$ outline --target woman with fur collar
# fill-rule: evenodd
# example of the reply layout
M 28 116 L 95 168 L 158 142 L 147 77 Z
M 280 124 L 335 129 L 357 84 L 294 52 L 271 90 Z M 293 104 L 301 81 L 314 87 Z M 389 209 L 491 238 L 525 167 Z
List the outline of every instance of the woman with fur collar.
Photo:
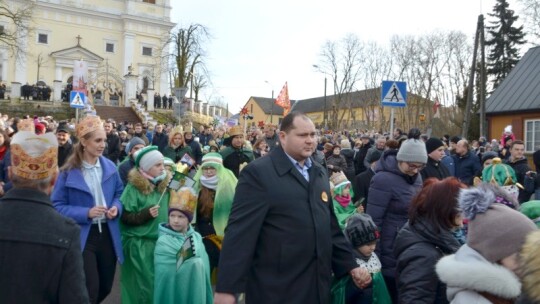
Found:
M 462 303 L 466 304 L 483 303 L 514 303 L 521 293 L 521 283 L 516 273 L 518 266 L 517 257 L 527 235 L 537 229 L 533 222 L 521 213 L 509 207 L 503 202 L 504 198 L 497 194 L 500 188 L 492 184 L 484 183 L 475 188 L 461 189 L 459 197 L 459 203 L 465 218 L 469 219 L 467 243 L 460 248 L 454 255 L 444 257 L 437 263 L 436 270 L 440 280 L 447 285 L 447 298 L 452 303 Z
M 128 175 L 128 183 L 121 197 L 124 209 L 121 219 L 121 230 L 125 261 L 122 267 L 121 288 L 122 303 L 151 303 L 153 299 L 154 271 L 154 250 L 158 235 L 158 227 L 159 223 L 168 221 L 168 204 L 170 196 L 167 186 L 171 178 L 170 174 L 164 167 L 164 158 L 156 146 L 148 146 L 138 151 L 135 155 L 135 166 Z

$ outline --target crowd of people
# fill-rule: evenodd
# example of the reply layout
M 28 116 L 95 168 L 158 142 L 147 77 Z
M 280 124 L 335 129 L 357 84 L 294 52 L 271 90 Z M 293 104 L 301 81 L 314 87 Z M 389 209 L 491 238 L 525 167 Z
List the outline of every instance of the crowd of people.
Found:
M 196 130 L 190 126 L 120 122 L 89 115 L 80 121 L 57 122 L 51 117 L 0 118 L 0 261 L 0 303 L 101 303 L 111 292 L 117 264 L 121 264 L 121 303 L 235 303 L 243 298 L 246 303 L 535 303 L 540 300 L 536 282 L 540 282 L 538 245 L 540 220 L 540 180 L 524 156 L 525 144 L 506 128 L 500 140 L 469 140 L 455 136 L 429 137 L 412 128 L 407 134 L 396 128 L 391 135 L 359 130 L 323 132 L 304 114 L 292 111 L 278 126 L 270 125 L 245 131 L 241 126 L 202 126 Z

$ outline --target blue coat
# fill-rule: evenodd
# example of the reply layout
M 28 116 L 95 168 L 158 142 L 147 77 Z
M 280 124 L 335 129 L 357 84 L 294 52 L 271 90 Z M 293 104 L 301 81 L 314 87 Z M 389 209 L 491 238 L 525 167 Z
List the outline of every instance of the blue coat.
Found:
M 383 154 L 376 166 L 375 171 L 376 172 L 371 181 L 367 202 L 366 213 L 370 215 L 375 223 L 379 228 L 381 232 L 381 238 L 376 250 L 382 265 L 382 272 L 384 276 L 395 277 L 396 261 L 393 251 L 396 236 L 400 230 L 408 220 L 408 211 L 412 198 L 422 188 L 422 179 L 420 173 L 413 176 L 406 175 L 399 170 L 396 158 L 397 150 L 387 150 Z
M 481 169 L 480 159 L 478 157 L 473 151 L 469 151 L 468 153 L 463 156 L 460 156 L 456 154 L 452 155 L 455 165 L 455 176 L 462 182 L 467 185 L 473 185 L 473 179 L 477 171 Z
M 53 204 L 57 211 L 63 215 L 72 219 L 80 226 L 81 250 L 83 252 L 92 223 L 92 220 L 88 218 L 89 209 L 95 206 L 94 198 L 84 179 L 81 169 L 73 169 L 69 171 L 63 171 L 60 173 L 52 193 L 52 198 Z M 124 258 L 122 248 L 119 225 L 119 221 L 122 210 L 122 205 L 120 201 L 120 197 L 123 191 L 123 184 L 114 164 L 102 155 L 99 159 L 103 171 L 102 182 L 102 189 L 108 208 L 115 206 L 118 208 L 118 216 L 112 220 L 107 219 L 107 224 L 110 230 L 116 255 L 119 262 L 122 263 Z

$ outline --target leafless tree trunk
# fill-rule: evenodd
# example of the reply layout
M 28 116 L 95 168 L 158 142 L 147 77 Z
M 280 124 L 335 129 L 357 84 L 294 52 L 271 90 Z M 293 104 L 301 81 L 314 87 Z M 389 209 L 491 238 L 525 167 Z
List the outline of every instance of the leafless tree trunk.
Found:
M 30 24 L 31 19 L 34 7 L 35 7 L 35 1 L 27 0 L 0 0 L 0 19 L 7 21 L 8 25 L 6 26 L 2 26 L 0 34 L 0 46 L 9 49 L 10 53 L 16 57 L 21 58 L 25 56 L 27 51 L 23 43 L 20 43 L 28 39 L 29 36 L 33 29 Z
M 205 26 L 198 24 L 192 24 L 185 28 L 179 28 L 171 37 L 170 42 L 174 45 L 174 50 L 172 55 L 175 60 L 177 72 L 177 77 L 175 81 L 175 84 L 180 87 L 186 87 L 189 81 L 191 80 L 192 89 L 195 89 L 196 84 L 195 79 L 197 76 L 193 77 L 195 70 L 200 71 L 207 71 L 203 68 L 204 64 L 205 48 L 205 43 L 210 37 L 209 31 Z

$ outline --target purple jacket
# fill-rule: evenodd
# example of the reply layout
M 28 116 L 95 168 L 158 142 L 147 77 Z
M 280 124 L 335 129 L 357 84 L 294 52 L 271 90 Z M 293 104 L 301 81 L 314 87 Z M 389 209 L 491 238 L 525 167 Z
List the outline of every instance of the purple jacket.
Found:
M 59 176 L 53 190 L 51 199 L 56 210 L 63 215 L 72 219 L 80 226 L 81 249 L 83 252 L 92 223 L 92 220 L 88 218 L 88 211 L 95 205 L 93 197 L 85 181 L 81 169 L 73 169 L 69 171 L 62 171 Z M 118 261 L 122 263 L 124 258 L 122 248 L 119 224 L 122 208 L 120 197 L 123 191 L 123 185 L 115 165 L 107 158 L 101 156 L 99 159 L 103 171 L 102 182 L 102 188 L 108 208 L 115 206 L 118 208 L 118 216 L 112 220 L 107 219 L 107 223 L 111 236 Z
M 375 224 L 379 227 L 381 234 L 380 242 L 378 243 L 376 251 L 381 261 L 383 275 L 388 276 L 395 277 L 396 259 L 393 253 L 393 249 L 396 236 L 400 230 L 408 220 L 408 212 L 409 206 L 413 197 L 422 187 L 422 179 L 420 174 L 411 177 L 401 172 L 398 167 L 398 163 L 396 159 L 397 150 L 386 150 L 375 168 L 375 173 L 371 181 L 368 195 L 366 213 L 371 216 Z

